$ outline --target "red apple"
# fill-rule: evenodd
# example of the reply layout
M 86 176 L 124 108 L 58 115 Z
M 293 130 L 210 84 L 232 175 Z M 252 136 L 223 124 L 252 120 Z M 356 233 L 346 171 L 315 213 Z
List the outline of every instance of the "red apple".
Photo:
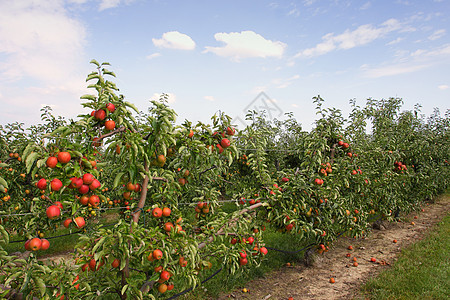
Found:
M 225 138 L 221 140 L 220 144 L 224 149 L 230 146 L 231 142 L 227 139 Z
M 90 190 L 89 185 L 86 185 L 84 184 L 78 189 L 79 193 L 83 194 L 87 194 L 89 191 Z
M 106 116 L 106 112 L 102 109 L 100 109 L 96 111 L 94 115 L 94 119 L 95 118 L 99 120 L 104 120 Z
M 47 250 L 49 248 L 50 244 L 48 240 L 46 239 L 41 239 L 41 246 L 40 250 Z
M 58 161 L 63 164 L 68 163 L 71 159 L 71 157 L 70 153 L 66 152 L 59 152 L 57 156 Z
M 32 239 L 31 239 L 28 246 L 31 251 L 37 251 L 41 249 L 42 243 L 40 239 L 38 238 L 34 238 Z
M 260 250 L 259 250 L 261 254 L 265 255 L 269 252 L 268 251 L 266 247 L 261 247 Z
M 51 168 L 55 168 L 58 162 L 58 159 L 57 158 L 52 156 L 53 157 L 49 157 L 46 162 L 47 167 Z
M 115 123 L 113 120 L 109 120 L 105 122 L 105 128 L 108 130 L 112 130 L 114 129 L 116 124 Z
M 92 190 L 93 191 L 101 186 L 101 184 L 97 179 L 93 179 L 95 180 L 89 185 L 90 190 Z
M 108 103 L 106 107 L 107 110 L 111 113 L 113 113 L 115 110 L 116 109 L 114 104 L 110 103 Z
M 77 228 L 81 228 L 85 226 L 85 221 L 83 217 L 78 217 L 74 219 L 74 222 L 77 227 Z
M 89 173 L 87 173 L 83 175 L 82 180 L 83 178 L 83 183 L 87 185 L 90 185 L 94 180 L 95 179 L 93 175 Z
M 62 184 L 61 180 L 60 180 L 56 178 L 51 181 L 51 187 L 52 191 L 58 191 L 62 188 L 63 184 Z
M 96 195 L 91 195 L 89 198 L 89 203 L 93 206 L 95 207 L 99 205 L 100 201 L 99 197 Z
M 61 211 L 59 207 L 55 205 L 52 205 L 47 208 L 46 213 L 47 217 L 52 220 L 53 219 L 55 219 L 59 217 L 61 213 Z
M 67 219 L 63 222 L 63 225 L 65 228 L 69 228 L 70 224 L 71 222 L 72 224 L 72 219 L 69 218 Z
M 160 218 L 163 214 L 163 210 L 162 212 L 161 208 L 157 207 L 153 209 L 152 212 L 152 216 L 156 218 Z
M 46 179 L 42 178 L 37 182 L 36 186 L 40 189 L 43 190 L 45 190 L 46 189 L 47 183 Z

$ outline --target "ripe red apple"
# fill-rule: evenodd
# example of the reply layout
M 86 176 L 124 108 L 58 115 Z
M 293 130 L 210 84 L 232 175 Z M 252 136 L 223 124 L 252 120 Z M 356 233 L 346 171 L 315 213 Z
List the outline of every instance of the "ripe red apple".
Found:
M 135 187 L 134 192 L 140 192 L 141 190 L 141 186 L 138 182 L 136 185 L 135 183 Z
M 89 185 L 90 190 L 94 191 L 95 190 L 101 186 L 101 184 L 97 179 L 93 179 L 95 180 Z
M 353 175 L 357 175 L 357 171 L 356 170 L 352 170 L 351 174 Z
M 168 278 L 169 280 L 171 276 L 169 272 L 165 270 L 161 272 L 160 277 L 160 282 L 163 282 L 168 280 Z
M 85 173 L 82 178 L 83 179 L 83 183 L 86 185 L 90 185 L 94 180 L 95 179 L 93 175 L 89 173 Z
M 99 197 L 96 195 L 91 195 L 89 198 L 89 203 L 93 206 L 95 207 L 99 205 L 100 201 Z
M 284 182 L 288 182 L 289 180 L 289 178 L 283 177 L 282 180 Z
M 62 184 L 61 180 L 60 180 L 56 178 L 51 181 L 51 187 L 52 191 L 58 191 L 62 188 L 63 184 Z
M 50 244 L 48 240 L 46 239 L 41 239 L 41 246 L 40 250 L 47 250 L 49 248 Z
M 74 219 L 74 222 L 77 227 L 77 228 L 81 228 L 85 226 L 85 221 L 83 217 L 78 217 Z
M 98 119 L 99 120 L 104 120 L 106 116 L 106 112 L 102 109 L 97 110 L 94 114 L 94 118 Z
M 239 252 L 241 258 L 246 258 L 247 256 L 247 254 L 244 249 L 243 251 Z
M 155 207 L 152 211 L 152 216 L 156 218 L 160 218 L 163 214 L 163 212 L 161 208 L 157 207 Z
M 96 263 L 95 259 L 92 258 L 89 262 L 89 268 L 91 271 L 95 271 L 96 269 Z
M 79 198 L 79 202 L 83 205 L 85 206 L 88 205 L 89 201 L 89 196 L 85 195 L 83 195 Z
M 259 250 L 261 254 L 265 255 L 269 252 L 268 251 L 266 247 L 261 247 L 260 250 Z
M 31 251 L 31 249 L 29 245 L 30 245 L 31 239 L 30 239 L 26 241 L 24 245 L 24 246 L 27 251 Z
M 225 138 L 221 140 L 220 144 L 224 149 L 230 146 L 231 142 L 227 139 Z
M 114 104 L 110 103 L 108 103 L 106 107 L 107 110 L 111 113 L 113 113 L 115 110 L 116 109 Z
M 71 157 L 70 153 L 66 152 L 59 152 L 57 156 L 58 161 L 63 164 L 68 163 L 71 159 Z
M 179 265 L 182 267 L 186 267 L 187 265 L 187 260 L 185 260 L 185 258 L 181 256 L 179 259 Z
M 83 184 L 83 180 L 80 178 L 76 177 L 72 177 L 71 179 L 70 177 L 71 182 L 68 187 L 71 188 L 77 188 L 77 189 L 81 187 Z
M 339 146 L 343 146 L 344 142 L 341 140 L 339 140 L 338 143 Z
M 63 207 L 63 206 L 61 202 L 57 201 L 53 204 L 55 205 L 61 209 L 62 211 Z
M 44 190 L 46 189 L 47 183 L 46 179 L 45 178 L 41 178 L 37 183 L 36 185 L 39 189 Z
M 87 194 L 89 191 L 90 190 L 89 185 L 84 184 L 78 189 L 79 193 L 83 194 Z
M 58 159 L 55 157 L 52 156 L 48 158 L 46 162 L 47 167 L 51 168 L 55 168 L 58 162 Z
M 157 249 L 153 251 L 152 254 L 153 258 L 157 260 L 160 260 L 163 256 L 163 252 L 161 250 Z
M 254 239 L 251 235 L 247 240 L 247 241 L 249 244 L 253 244 L 254 240 Z
M 233 128 L 227 127 L 227 131 L 226 129 L 227 135 L 233 136 L 235 133 L 235 129 Z
M 237 239 L 236 238 L 232 238 L 231 240 L 231 244 L 235 245 L 237 243 Z
M 114 129 L 116 124 L 115 123 L 113 120 L 109 120 L 105 122 L 105 128 L 108 130 L 112 130 Z
M 47 217 L 52 220 L 53 219 L 55 219 L 59 217 L 61 213 L 61 211 L 59 207 L 55 205 L 52 205 L 47 208 L 46 213 Z
M 166 217 L 170 216 L 171 212 L 171 209 L 167 207 L 164 207 L 162 211 L 162 215 L 165 217 Z
M 173 223 L 169 222 L 168 222 L 164 224 L 164 229 L 166 232 L 170 232 L 174 226 Z
M 116 260 L 115 258 L 111 265 L 113 269 L 114 268 L 118 268 L 120 264 L 120 260 L 116 258 Z
M 343 143 L 342 147 L 345 149 L 349 148 L 349 144 L 347 143 Z
M 183 186 L 184 185 L 185 185 L 187 181 L 186 180 L 185 178 L 179 178 L 178 180 L 179 184 Z
M 65 228 L 69 228 L 70 224 L 71 222 L 72 224 L 72 219 L 69 218 L 67 219 L 63 222 L 63 225 Z
M 191 129 L 188 135 L 188 138 L 192 138 L 194 134 L 193 130 Z
M 291 223 L 287 225 L 286 224 L 286 229 L 287 231 L 291 231 L 293 229 L 294 225 L 295 224 Z
M 31 239 L 28 245 L 29 249 L 32 251 L 37 251 L 41 249 L 42 244 L 41 239 L 37 238 L 32 238 L 34 239 Z
M 242 266 L 246 265 L 248 262 L 247 258 L 242 258 L 242 256 L 239 260 L 239 264 Z
M 219 148 L 219 154 L 223 152 L 223 147 L 219 144 L 217 144 L 216 147 Z

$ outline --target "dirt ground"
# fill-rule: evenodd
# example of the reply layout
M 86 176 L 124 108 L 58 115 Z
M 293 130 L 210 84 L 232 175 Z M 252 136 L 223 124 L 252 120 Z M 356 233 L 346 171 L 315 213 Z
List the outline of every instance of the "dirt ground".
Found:
M 315 255 L 313 267 L 306 267 L 301 263 L 291 266 L 286 266 L 259 279 L 249 282 L 245 286 L 248 292 L 244 293 L 243 288 L 218 298 L 223 299 L 254 299 L 269 300 L 281 299 L 286 300 L 291 297 L 296 300 L 301 299 L 352 299 L 359 298 L 358 293 L 360 286 L 370 278 L 394 263 L 402 248 L 424 237 L 427 231 L 449 213 L 450 203 L 450 197 L 441 196 L 435 203 L 424 205 L 421 211 L 414 212 L 402 218 L 403 222 L 383 223 L 382 229 L 374 229 L 368 237 L 363 239 L 341 238 L 335 242 L 332 249 L 323 255 Z M 357 259 L 358 267 L 353 266 L 353 256 Z M 331 276 L 335 279 L 335 283 L 330 283 Z M 351 244 L 354 250 L 347 250 Z M 372 257 L 376 259 L 375 263 L 370 261 Z M 350 252 L 350 257 L 346 256 Z

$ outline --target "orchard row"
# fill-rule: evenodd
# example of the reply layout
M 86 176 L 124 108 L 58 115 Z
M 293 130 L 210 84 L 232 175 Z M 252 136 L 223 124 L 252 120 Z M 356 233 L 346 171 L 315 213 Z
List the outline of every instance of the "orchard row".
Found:
M 57 297 L 63 299 L 96 298 L 100 295 L 106 299 L 134 299 L 167 297 L 197 285 L 213 265 L 224 267 L 231 275 L 262 263 L 267 252 L 263 233 L 267 228 L 294 235 L 305 242 L 314 243 L 319 253 L 327 251 L 338 235 L 362 236 L 370 229 L 370 221 L 376 218 L 394 219 L 400 211 L 408 211 L 445 190 L 449 183 L 449 116 L 441 117 L 437 111 L 427 120 L 416 111 L 400 112 L 402 99 L 368 100 L 364 108 L 353 105 L 351 115 L 345 119 L 339 109 L 325 109 L 321 97 L 314 98 L 320 118 L 309 133 L 289 113 L 284 120 L 269 120 L 261 113 L 251 112 L 248 116 L 250 126 L 237 130 L 225 114 L 213 115 L 210 124 L 185 122 L 177 126 L 175 112 L 168 106 L 164 95 L 143 113 L 117 93 L 118 89 L 109 78 L 116 76 L 102 64 L 92 61 L 97 69 L 86 78 L 93 93 L 82 97 L 87 112 L 70 121 L 52 115 L 48 108 L 43 111 L 41 124 L 23 130 L 22 124 L 9 124 L 0 128 L 0 267 L 0 296 L 22 293 L 28 297 Z M 38 253 L 51 247 L 48 237 L 57 234 L 62 226 L 74 232 L 81 230 L 72 264 L 46 265 L 36 259 Z M 32 252 L 26 260 L 15 258 L 2 249 L 11 237 L 25 240 L 24 249 Z M 117 220 L 116 226 L 102 227 L 100 221 L 111 211 Z M 367 126 L 369 122 L 373 125 L 369 134 Z

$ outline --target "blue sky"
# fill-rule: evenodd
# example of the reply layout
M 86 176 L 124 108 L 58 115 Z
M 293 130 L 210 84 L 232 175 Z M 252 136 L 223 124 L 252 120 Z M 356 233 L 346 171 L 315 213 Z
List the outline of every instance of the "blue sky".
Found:
M 221 110 L 234 118 L 243 118 L 245 110 L 262 90 L 278 113 L 291 112 L 308 131 L 316 116 L 311 98 L 319 94 L 326 100 L 325 105 L 340 108 L 346 113 L 350 111 L 349 100 L 354 98 L 360 106 L 369 98 L 402 97 L 405 103 L 404 109 L 412 109 L 415 103 L 422 104 L 422 112 L 428 115 L 438 106 L 443 114 L 450 106 L 450 0 L 347 1 L 343 0 L 253 1 L 133 0 L 0 0 L 0 124 L 18 121 L 28 125 L 38 123 L 42 105 L 51 105 L 56 114 L 71 117 L 84 112 L 79 97 L 86 92 L 85 76 L 94 68 L 88 62 L 92 59 L 109 62 L 117 77 L 115 81 L 123 95 L 142 110 L 146 110 L 150 100 L 162 93 L 170 93 L 170 105 L 177 112 L 179 121 L 207 122 L 214 113 Z

